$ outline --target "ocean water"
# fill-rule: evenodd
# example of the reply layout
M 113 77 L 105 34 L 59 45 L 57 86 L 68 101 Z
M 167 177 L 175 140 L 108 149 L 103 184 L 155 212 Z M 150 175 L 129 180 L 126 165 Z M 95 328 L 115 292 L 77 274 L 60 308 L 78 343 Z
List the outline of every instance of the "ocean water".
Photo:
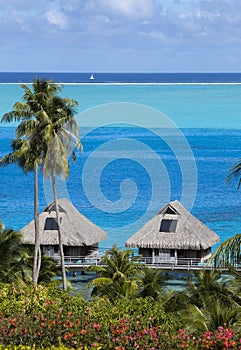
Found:
M 63 83 L 63 95 L 76 99 L 79 103 L 76 117 L 80 127 L 84 153 L 78 151 L 76 164 L 70 163 L 70 177 L 65 181 L 59 182 L 59 196 L 67 196 L 82 213 L 108 233 L 108 239 L 100 243 L 100 249 L 110 248 L 114 243 L 123 248 L 127 239 L 169 201 L 179 199 L 196 216 L 220 236 L 220 242 L 241 231 L 241 192 L 237 190 L 237 182 L 228 184 L 226 180 L 230 169 L 238 160 L 241 155 L 241 74 L 113 74 L 98 73 L 93 83 L 89 81 L 89 74 L 49 73 L 47 77 Z M 24 174 L 22 170 L 15 165 L 0 169 L 0 217 L 8 228 L 20 229 L 33 218 L 33 173 Z M 0 115 L 10 111 L 14 103 L 20 100 L 23 92 L 18 82 L 31 82 L 35 73 L 6 73 L 0 75 Z M 10 151 L 10 143 L 14 136 L 15 124 L 0 126 L 0 157 Z M 48 182 L 40 173 L 40 210 L 43 210 L 52 197 Z
M 146 84 L 179 83 L 241 83 L 241 73 L 224 73 L 226 72 L 218 73 L 170 73 L 150 72 L 142 73 L 128 72 L 124 73 L 112 72 L 108 73 L 104 72 L 96 72 L 98 73 L 90 72 L 37 72 L 0 72 L 0 83 L 31 83 L 36 76 L 45 78 L 46 79 L 61 83 L 89 83 L 94 84 L 103 83 L 120 84 L 127 83 L 129 84 L 142 83 Z M 94 80 L 89 80 L 92 73 L 94 76 Z

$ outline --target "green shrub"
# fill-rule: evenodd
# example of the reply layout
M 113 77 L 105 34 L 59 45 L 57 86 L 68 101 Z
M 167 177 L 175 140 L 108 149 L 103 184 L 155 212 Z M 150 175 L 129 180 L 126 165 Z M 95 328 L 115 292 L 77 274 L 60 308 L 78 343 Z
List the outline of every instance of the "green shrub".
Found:
M 72 349 L 87 350 L 129 350 L 133 349 L 146 350 L 164 350 L 189 348 L 193 350 L 206 349 L 241 349 L 239 327 L 235 331 L 228 327 L 219 327 L 216 332 L 206 332 L 202 334 L 188 334 L 184 329 L 178 330 L 180 324 L 178 318 L 171 313 L 165 312 L 161 303 L 150 298 L 121 299 L 113 305 L 101 298 L 97 301 L 87 302 L 79 295 L 72 296 L 54 287 L 34 286 L 23 286 L 19 287 L 2 285 L 0 291 L 0 349 L 17 350 L 43 349 L 58 350 Z

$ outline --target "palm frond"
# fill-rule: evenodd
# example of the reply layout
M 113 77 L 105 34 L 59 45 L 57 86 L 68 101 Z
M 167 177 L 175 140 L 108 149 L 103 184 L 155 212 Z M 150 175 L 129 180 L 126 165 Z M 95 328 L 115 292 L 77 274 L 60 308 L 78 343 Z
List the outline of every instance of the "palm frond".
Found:
M 241 182 L 241 159 L 239 159 L 237 164 L 233 166 L 229 169 L 229 175 L 227 177 L 227 182 L 230 183 L 238 178 L 239 178 L 238 187 L 239 188 L 240 188 Z
M 0 159 L 0 167 L 4 167 L 8 165 L 13 164 L 16 160 L 14 152 L 11 152 Z
M 223 242 L 215 251 L 212 255 L 209 261 L 210 263 L 214 263 L 215 266 L 227 267 L 228 265 L 236 266 L 240 263 L 241 259 L 241 254 L 240 256 L 241 248 L 241 234 L 237 234 Z
M 88 287 L 97 286 L 102 286 L 107 284 L 108 285 L 112 284 L 114 282 L 109 278 L 103 277 L 99 277 L 94 279 L 89 282 L 88 283 Z

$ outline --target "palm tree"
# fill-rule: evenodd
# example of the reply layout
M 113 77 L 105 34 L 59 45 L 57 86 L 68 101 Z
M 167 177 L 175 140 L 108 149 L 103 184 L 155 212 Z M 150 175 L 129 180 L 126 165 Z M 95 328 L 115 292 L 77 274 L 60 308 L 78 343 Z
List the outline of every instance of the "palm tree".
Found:
M 239 179 L 238 184 L 238 189 L 240 188 L 241 184 L 241 159 L 239 159 L 238 163 L 230 168 L 229 171 L 229 175 L 227 177 L 227 182 L 230 183 L 233 181 L 236 181 L 234 180 Z
M 58 231 L 59 245 L 63 283 L 63 289 L 66 290 L 67 286 L 64 259 L 64 253 L 63 249 L 61 228 L 57 196 L 56 181 L 56 174 L 65 179 L 69 173 L 69 156 L 72 151 L 72 159 L 75 161 L 74 147 L 79 148 L 81 147 L 79 136 L 79 129 L 77 123 L 74 118 L 74 108 L 77 104 L 77 102 L 71 99 L 55 96 L 49 101 L 48 112 L 45 116 L 42 132 L 44 136 L 44 140 L 46 147 L 46 151 L 43 166 L 44 175 L 47 177 L 51 177 L 56 213 L 56 220 Z
M 29 255 L 26 249 L 21 244 L 21 240 L 22 236 L 20 232 L 9 229 L 5 229 L 1 221 L 0 222 L 0 257 L 1 255 L 0 264 L 0 281 L 7 283 L 18 282 L 23 281 L 28 282 L 30 278 L 30 270 L 28 267 Z
M 194 272 L 192 280 L 187 280 L 187 285 L 183 292 L 179 293 L 183 296 L 182 300 L 183 304 L 177 311 L 177 312 L 185 327 L 189 328 L 193 330 L 197 329 L 201 331 L 211 331 L 216 330 L 218 326 L 222 326 L 225 324 L 234 323 L 238 321 L 240 317 L 241 308 L 237 301 L 240 300 L 235 295 L 230 288 L 230 276 L 223 276 L 221 271 L 215 270 L 203 270 Z
M 30 171 L 34 171 L 34 210 L 35 232 L 35 248 L 33 268 L 32 279 L 34 283 L 38 283 L 38 277 L 41 261 L 41 256 L 39 244 L 39 224 L 38 201 L 38 167 L 41 161 L 43 151 L 42 149 L 43 145 L 41 141 L 41 135 L 38 131 L 39 124 L 46 112 L 45 113 L 49 98 L 58 92 L 58 86 L 47 81 L 36 78 L 32 85 L 33 91 L 25 84 L 21 85 L 24 90 L 23 101 L 15 103 L 12 111 L 4 114 L 1 121 L 4 122 L 9 122 L 16 121 L 20 122 L 16 130 L 16 138 L 12 143 L 12 152 L 7 155 L 0 160 L 0 166 L 4 166 L 16 162 L 23 168 L 25 172 Z
M 91 271 L 96 271 L 99 277 L 96 278 L 90 282 L 89 281 L 88 287 L 93 287 L 92 292 L 92 296 L 97 296 L 109 299 L 113 304 L 119 298 L 127 298 L 135 294 L 138 288 L 139 274 L 139 267 L 137 263 L 132 259 L 129 258 L 133 252 L 129 250 L 118 250 L 116 245 L 114 245 L 111 250 L 107 251 L 105 256 L 101 260 L 101 266 L 95 266 L 90 268 Z
M 241 234 L 237 234 L 223 242 L 214 252 L 209 260 L 209 262 L 214 264 L 215 267 L 227 267 L 231 266 L 235 267 L 240 264 L 241 260 Z
M 228 288 L 232 296 L 233 301 L 239 305 L 240 307 L 241 305 L 241 276 L 240 272 L 235 269 L 234 267 L 230 266 L 229 269 L 228 274 L 229 272 L 229 279 Z
M 190 304 L 187 309 L 179 313 L 181 319 L 185 328 L 195 332 L 216 331 L 219 326 L 228 325 L 235 325 L 240 319 L 241 313 L 241 309 L 236 305 L 229 305 L 213 297 L 209 297 L 206 301 L 206 306 L 203 308 L 199 308 L 198 306 Z
M 207 302 L 208 298 L 213 297 L 217 300 L 220 300 L 227 303 L 232 301 L 231 294 L 228 288 L 229 280 L 227 276 L 222 276 L 222 271 L 214 270 L 202 270 L 193 272 L 193 279 L 186 279 L 187 283 L 184 293 L 188 298 L 190 303 L 195 305 L 200 308 L 205 307 Z
M 157 300 L 161 297 L 164 297 L 165 291 L 164 293 L 164 288 L 166 284 L 166 278 L 161 270 L 151 269 L 147 267 L 142 269 L 141 270 L 140 274 L 139 293 L 138 291 L 139 296 L 143 297 L 143 298 L 147 297 L 151 297 L 155 300 Z
M 22 236 L 20 232 L 9 229 L 4 229 L 4 226 L 0 220 L 0 257 L 1 255 L 0 264 L 0 282 L 9 283 L 18 283 L 22 282 L 26 283 L 30 282 L 31 278 L 31 273 L 33 265 L 33 252 L 32 248 L 22 245 Z M 48 283 L 52 282 L 53 278 L 57 276 L 60 272 L 60 268 L 57 262 L 53 258 L 46 256 L 42 254 L 41 262 L 42 260 L 41 268 L 39 274 L 39 283 Z
M 79 130 L 76 122 L 73 117 L 74 115 L 74 107 L 77 106 L 77 102 L 68 98 L 62 98 L 57 95 L 61 90 L 60 85 L 44 80 L 40 81 L 37 77 L 32 84 L 33 91 L 26 85 L 21 85 L 25 92 L 23 98 L 24 102 L 19 102 L 15 103 L 13 110 L 3 116 L 2 121 L 9 122 L 14 120 L 21 121 L 16 130 L 17 137 L 13 144 L 13 152 L 4 161 L 17 161 L 25 166 L 26 170 L 34 170 L 35 174 L 35 183 L 34 187 L 35 199 L 34 201 L 35 205 L 35 248 L 33 270 L 33 282 L 37 283 L 40 266 L 37 262 L 41 256 L 39 246 L 38 194 L 38 166 L 41 165 L 44 170 L 45 177 L 51 175 L 54 199 L 56 208 L 56 219 L 58 227 L 59 237 L 59 242 L 63 281 L 63 289 L 66 289 L 66 277 L 64 265 L 64 257 L 59 216 L 57 198 L 55 175 L 68 176 L 69 167 L 68 162 L 69 153 L 75 145 L 78 149 L 81 145 L 79 139 Z M 73 159 L 75 159 L 75 155 L 72 151 Z
M 46 255 L 40 249 L 41 257 L 41 266 L 39 270 L 38 280 L 38 284 L 47 284 L 52 283 L 56 284 L 55 281 L 55 277 L 58 277 L 61 273 L 61 268 L 57 260 L 51 257 Z M 32 271 L 33 267 L 34 251 L 34 247 L 30 246 L 23 244 L 25 245 L 21 245 L 21 249 L 24 249 L 28 258 L 23 262 L 25 267 L 29 269 L 29 271 Z M 60 285 L 59 281 L 57 285 Z

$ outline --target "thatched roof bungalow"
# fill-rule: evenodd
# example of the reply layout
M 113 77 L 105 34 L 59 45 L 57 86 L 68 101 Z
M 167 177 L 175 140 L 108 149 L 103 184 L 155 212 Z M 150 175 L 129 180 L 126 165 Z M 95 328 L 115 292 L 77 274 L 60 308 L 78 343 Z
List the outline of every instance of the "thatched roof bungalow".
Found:
M 139 254 L 145 257 L 151 257 L 151 262 L 171 262 L 180 263 L 191 262 L 189 260 L 202 262 L 211 256 L 211 247 L 215 244 L 219 242 L 219 236 L 210 229 L 188 211 L 179 201 L 175 200 L 166 205 L 148 222 L 139 230 L 126 241 L 126 246 L 139 248 Z
M 58 200 L 62 238 L 65 256 L 85 256 L 97 251 L 99 242 L 106 239 L 107 237 L 106 233 L 87 218 L 78 211 L 69 200 L 63 198 Z M 40 232 L 40 243 L 41 247 L 46 254 L 54 257 L 59 255 L 57 222 L 55 221 L 56 215 L 56 210 L 55 203 L 53 202 L 47 206 L 39 216 Z M 34 245 L 35 237 L 34 220 L 33 220 L 20 231 L 23 235 L 23 243 L 29 245 Z

